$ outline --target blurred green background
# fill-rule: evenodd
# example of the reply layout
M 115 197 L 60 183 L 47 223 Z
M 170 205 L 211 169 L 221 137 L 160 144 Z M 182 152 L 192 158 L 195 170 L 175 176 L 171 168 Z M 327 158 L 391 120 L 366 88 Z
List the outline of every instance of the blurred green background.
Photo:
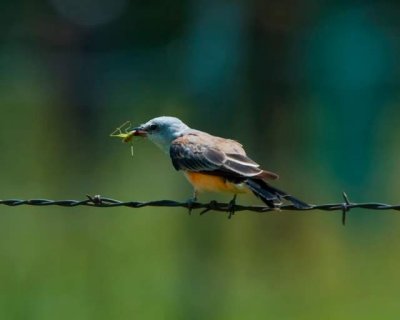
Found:
M 16 198 L 83 199 L 86 194 L 99 194 L 123 200 L 145 201 L 162 199 L 185 200 L 191 196 L 191 188 L 179 171 L 174 171 L 168 158 L 147 141 L 135 141 L 133 158 L 128 146 L 108 137 L 112 130 L 128 119 L 137 125 L 159 115 L 176 115 L 191 126 L 221 136 L 237 139 L 245 145 L 250 156 L 282 177 L 275 185 L 311 203 L 339 202 L 343 190 L 356 202 L 378 201 L 392 203 L 399 202 L 400 157 L 399 148 L 400 2 L 321 1 L 123 0 L 19 0 L 1 2 L 0 83 L 0 199 Z M 399 319 L 400 219 L 394 212 L 353 210 L 345 228 L 340 223 L 340 213 L 281 213 L 269 214 L 239 213 L 230 221 L 223 214 L 189 215 L 185 210 L 169 208 L 116 208 L 0 207 L 0 319 Z M 201 195 L 200 201 L 229 199 L 219 195 Z M 238 199 L 242 203 L 260 204 L 251 196 Z

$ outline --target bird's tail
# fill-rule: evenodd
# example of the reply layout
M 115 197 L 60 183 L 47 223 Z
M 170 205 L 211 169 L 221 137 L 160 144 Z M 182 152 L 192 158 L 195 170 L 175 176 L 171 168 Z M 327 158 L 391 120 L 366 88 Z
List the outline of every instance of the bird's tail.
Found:
M 276 208 L 282 201 L 282 199 L 290 201 L 295 207 L 300 208 L 308 208 L 309 206 L 308 204 L 270 185 L 264 181 L 260 179 L 247 179 L 245 182 L 246 184 L 256 196 L 262 200 L 265 204 L 271 208 Z

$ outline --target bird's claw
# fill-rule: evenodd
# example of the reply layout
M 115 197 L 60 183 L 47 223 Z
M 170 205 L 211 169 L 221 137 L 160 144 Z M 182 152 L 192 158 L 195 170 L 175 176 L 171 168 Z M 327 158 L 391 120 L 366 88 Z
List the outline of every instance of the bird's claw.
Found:
M 197 199 L 195 198 L 191 198 L 189 199 L 188 199 L 186 203 L 187 203 L 187 206 L 189 215 L 191 215 L 192 211 L 194 208 L 194 204 L 196 203 Z
M 191 215 L 193 209 L 195 208 L 194 205 L 197 201 L 197 199 L 198 193 L 196 189 L 193 190 L 193 194 L 192 198 L 188 199 L 187 202 L 187 206 L 189 215 Z
M 229 202 L 228 206 L 228 210 L 229 214 L 228 215 L 228 219 L 231 219 L 234 214 L 235 214 L 236 202 L 236 194 L 230 202 Z

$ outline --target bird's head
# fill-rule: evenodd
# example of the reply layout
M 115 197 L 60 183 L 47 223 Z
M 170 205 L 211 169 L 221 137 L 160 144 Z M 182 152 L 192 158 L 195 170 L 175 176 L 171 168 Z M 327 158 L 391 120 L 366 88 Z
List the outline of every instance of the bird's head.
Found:
M 170 148 L 171 142 L 184 133 L 190 128 L 179 119 L 174 117 L 165 116 L 161 116 L 150 120 L 136 128 L 135 129 L 135 136 L 140 136 L 149 138 L 149 139 L 166 152 L 168 153 Z

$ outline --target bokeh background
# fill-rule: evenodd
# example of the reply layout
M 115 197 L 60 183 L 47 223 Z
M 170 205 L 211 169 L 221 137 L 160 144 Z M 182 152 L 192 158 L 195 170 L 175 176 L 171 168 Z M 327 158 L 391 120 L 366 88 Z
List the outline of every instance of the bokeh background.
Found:
M 16 198 L 83 199 L 86 194 L 99 194 L 123 200 L 186 200 L 192 190 L 180 173 L 173 170 L 168 158 L 147 141 L 135 141 L 133 158 L 128 146 L 108 137 L 115 127 L 130 119 L 136 125 L 158 115 L 174 115 L 196 128 L 241 141 L 250 155 L 267 169 L 280 173 L 281 179 L 276 185 L 311 203 L 341 202 L 341 192 L 345 190 L 353 201 L 399 202 L 400 156 L 399 150 L 400 2 L 319 1 L 127 0 L 18 0 L 1 2 L 0 81 L 0 199 Z M 398 319 L 400 312 L 400 217 L 394 212 L 353 210 L 345 227 L 340 224 L 340 213 L 239 213 L 229 221 L 224 214 L 188 215 L 185 210 L 170 208 L 114 208 L 0 207 L 0 319 Z M 201 201 L 229 199 L 219 195 L 202 195 Z M 253 197 L 240 197 L 241 203 L 260 203 Z

